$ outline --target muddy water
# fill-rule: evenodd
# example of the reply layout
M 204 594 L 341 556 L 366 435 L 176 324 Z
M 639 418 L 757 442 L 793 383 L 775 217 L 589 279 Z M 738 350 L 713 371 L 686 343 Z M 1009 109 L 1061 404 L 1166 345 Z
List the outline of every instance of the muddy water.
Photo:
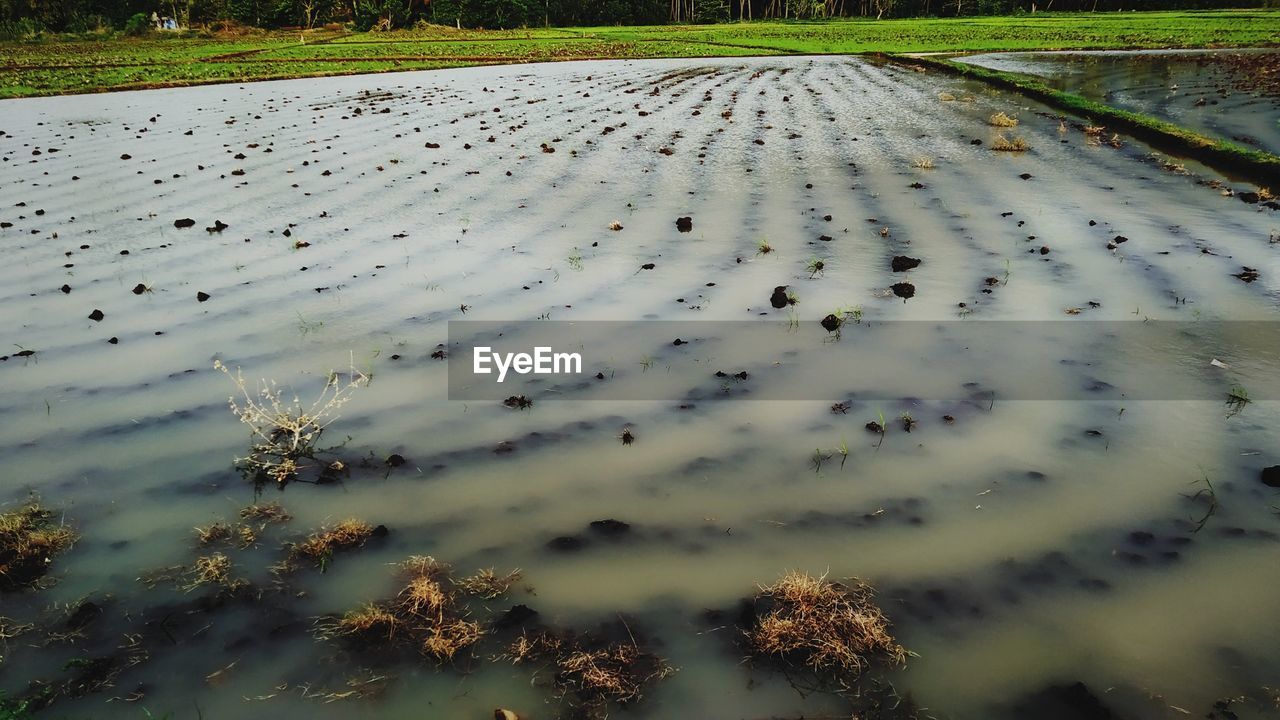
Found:
M 1214 136 L 1273 153 L 1280 152 L 1280 91 L 1277 87 L 1274 69 L 1280 57 L 1275 50 L 1225 50 L 1217 51 L 1132 51 L 997 53 L 968 56 L 962 60 L 989 68 L 1041 76 L 1053 87 L 1120 108 L 1154 116 Z
M 862 321 L 1271 321 L 1280 300 L 1275 211 L 1224 194 L 1233 186 L 1196 164 L 1170 172 L 1140 143 L 1099 144 L 1019 96 L 854 59 L 565 63 L 4 102 L 2 127 L 0 313 L 3 344 L 37 351 L 0 362 L 0 444 L 8 502 L 37 491 L 77 526 L 84 540 L 53 564 L 54 587 L 38 595 L 0 597 L 4 615 L 23 619 L 89 597 L 106 609 L 86 639 L 11 642 L 0 671 L 10 693 L 37 679 L 64 681 L 66 659 L 114 654 L 132 632 L 166 638 L 103 692 L 59 699 L 53 713 L 70 717 L 197 717 L 482 717 L 500 704 L 537 718 L 556 715 L 550 692 L 522 668 L 477 661 L 466 674 L 417 662 L 377 665 L 311 636 L 315 619 L 395 592 L 389 563 L 427 553 L 462 568 L 522 568 L 526 579 L 508 601 L 529 604 L 549 623 L 585 629 L 623 614 L 679 670 L 628 712 L 643 718 L 821 716 L 847 707 L 828 695 L 800 695 L 779 676 L 740 665 L 732 630 L 703 620 L 791 568 L 870 580 L 913 658 L 887 678 L 939 718 L 994 718 L 1047 685 L 1081 681 L 1126 718 L 1203 716 L 1224 696 L 1264 697 L 1280 672 L 1275 616 L 1277 501 L 1258 473 L 1276 461 L 1277 404 L 1258 398 L 1236 413 L 1219 401 L 973 401 L 959 376 L 952 397 L 864 401 L 835 390 L 823 401 L 604 401 L 546 393 L 527 411 L 449 397 L 447 362 L 431 358 L 452 320 L 777 320 L 812 324 L 837 308 L 860 308 Z M 192 608 L 207 592 L 137 582 L 146 572 L 194 560 L 193 526 L 233 517 L 255 494 L 231 467 L 248 435 L 224 405 L 232 388 L 213 360 L 312 394 L 330 369 L 355 367 L 371 376 L 327 433 L 355 469 L 343 484 L 266 489 L 296 516 L 233 557 L 237 573 L 268 589 L 281 544 L 344 516 L 389 526 L 389 537 L 254 601 Z M 557 554 L 545 544 L 607 517 L 632 523 L 628 537 Z M 1040 342 L 1046 379 L 1083 376 L 1083 349 Z M 997 153 L 985 119 L 998 110 L 1016 116 L 1030 152 Z M 370 675 L 389 678 L 378 697 L 324 701 Z M 1201 382 L 1250 386 L 1247 357 Z M 617 373 L 661 371 L 618 341 Z M 788 361 L 801 363 L 832 345 L 817 331 Z M 775 311 L 769 295 L 785 284 L 800 302 Z M 744 364 L 738 356 L 707 357 L 707 373 Z M 918 269 L 893 274 L 893 255 L 921 258 Z M 887 289 L 907 276 L 917 292 L 905 302 Z M 883 414 L 891 428 L 882 438 L 863 427 Z M 1204 347 L 1196 367 L 1230 348 Z M 905 411 L 919 423 L 908 435 L 897 418 Z M 815 469 L 815 447 L 834 456 Z M 893 373 L 884 359 L 864 372 Z M 387 470 L 391 452 L 409 462 Z

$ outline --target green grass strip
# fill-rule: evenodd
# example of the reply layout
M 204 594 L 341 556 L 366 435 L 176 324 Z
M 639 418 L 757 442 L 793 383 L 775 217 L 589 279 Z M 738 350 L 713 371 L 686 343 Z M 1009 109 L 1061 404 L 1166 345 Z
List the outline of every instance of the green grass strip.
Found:
M 1129 134 L 1165 152 L 1198 161 L 1220 172 L 1270 188 L 1280 187 L 1280 157 L 1264 151 L 1250 149 L 1229 141 L 1213 138 L 1147 115 L 1119 109 L 1051 88 L 1039 80 L 1020 74 L 993 70 L 942 58 L 907 56 L 895 54 L 887 56 L 895 61 L 938 70 L 1015 91 L 1063 111 L 1089 119 L 1092 123 Z

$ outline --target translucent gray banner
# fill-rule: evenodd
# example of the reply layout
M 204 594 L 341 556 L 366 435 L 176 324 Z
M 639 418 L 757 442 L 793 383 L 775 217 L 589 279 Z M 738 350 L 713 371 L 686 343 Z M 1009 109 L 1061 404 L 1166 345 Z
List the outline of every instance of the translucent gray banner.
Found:
M 732 400 L 953 399 L 987 397 L 1009 400 L 1280 400 L 1280 323 L 1257 321 L 904 321 L 869 323 L 852 316 L 828 317 L 825 322 L 747 321 L 587 321 L 449 321 L 449 399 L 460 400 L 629 400 L 711 401 Z

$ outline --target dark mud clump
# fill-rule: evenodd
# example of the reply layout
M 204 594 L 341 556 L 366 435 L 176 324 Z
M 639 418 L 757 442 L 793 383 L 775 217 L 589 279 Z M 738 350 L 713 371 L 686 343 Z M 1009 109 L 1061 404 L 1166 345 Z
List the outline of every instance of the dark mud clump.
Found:
M 778 309 L 784 308 L 791 304 L 791 300 L 787 293 L 787 286 L 776 286 L 770 298 L 770 303 L 773 308 Z
M 1235 277 L 1246 283 L 1251 283 L 1259 279 L 1260 275 L 1257 269 L 1246 266 L 1242 266 L 1241 272 L 1233 275 Z
M 202 291 L 197 292 L 197 301 L 201 303 L 208 301 L 211 297 L 210 295 Z
M 904 301 L 915 296 L 915 286 L 911 283 L 904 283 L 896 283 L 891 286 L 891 289 L 894 295 L 904 299 Z
M 585 540 L 579 536 L 573 535 L 557 536 L 546 543 L 546 547 L 550 550 L 563 553 L 576 552 L 584 548 L 586 544 Z
M 1069 685 L 1053 685 L 1031 695 L 1016 706 L 1015 711 L 1018 717 L 1033 718 L 1037 720 L 1117 720 L 1118 716 L 1109 709 L 1080 681 Z
M 70 631 L 74 632 L 83 630 L 91 625 L 101 617 L 104 611 L 101 605 L 87 600 L 80 603 L 64 622 L 63 626 Z
M 1262 483 L 1269 487 L 1276 488 L 1280 488 L 1280 465 L 1264 468 L 1261 472 L 1260 478 Z
M 820 322 L 821 326 L 829 333 L 834 333 L 842 327 L 843 323 L 843 319 L 835 314 L 827 314 Z
M 896 256 L 892 258 L 891 266 L 893 272 L 904 272 L 918 267 L 922 262 L 920 259 L 907 256 Z
M 180 229 L 188 228 L 192 227 L 196 224 L 194 219 L 188 218 L 184 218 L 173 221 L 174 227 Z
M 95 309 L 89 314 L 88 318 L 96 322 L 100 322 L 105 318 L 105 314 L 99 309 Z
M 539 615 L 537 611 L 524 604 L 515 604 L 492 621 L 491 626 L 497 630 L 505 630 L 515 628 L 520 628 L 535 622 Z
M 628 534 L 631 530 L 631 525 L 623 521 L 611 518 L 602 520 L 592 521 L 589 525 L 589 529 L 594 533 L 603 537 L 612 538 L 617 538 Z
M 505 407 L 513 409 L 524 410 L 532 407 L 533 401 L 526 396 L 522 395 L 511 396 L 504 400 L 503 403 Z
M 693 224 L 691 217 L 685 216 L 677 219 L 675 223 L 677 230 L 682 233 L 687 233 L 692 231 Z
M 76 536 L 72 530 L 58 521 L 56 513 L 33 501 L 19 508 L 0 514 L 0 592 L 12 592 L 32 587 L 47 573 L 53 558 L 67 549 L 74 543 Z

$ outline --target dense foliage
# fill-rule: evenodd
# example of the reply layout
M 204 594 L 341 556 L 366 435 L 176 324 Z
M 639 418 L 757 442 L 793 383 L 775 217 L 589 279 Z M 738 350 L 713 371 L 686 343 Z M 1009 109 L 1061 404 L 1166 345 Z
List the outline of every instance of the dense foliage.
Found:
M 175 18 L 180 27 L 234 23 L 263 28 L 312 27 L 329 23 L 348 23 L 358 30 L 402 28 L 421 22 L 475 28 L 512 28 L 545 26 L 646 25 L 669 23 L 713 23 L 744 19 L 818 19 L 836 17 L 946 17 L 1027 13 L 1049 10 L 1059 11 L 1193 9 L 1266 5 L 1280 5 L 1278 0 L 0 0 L 0 37 L 20 39 L 46 32 L 84 33 L 127 29 L 135 33 L 155 28 L 152 15 Z

